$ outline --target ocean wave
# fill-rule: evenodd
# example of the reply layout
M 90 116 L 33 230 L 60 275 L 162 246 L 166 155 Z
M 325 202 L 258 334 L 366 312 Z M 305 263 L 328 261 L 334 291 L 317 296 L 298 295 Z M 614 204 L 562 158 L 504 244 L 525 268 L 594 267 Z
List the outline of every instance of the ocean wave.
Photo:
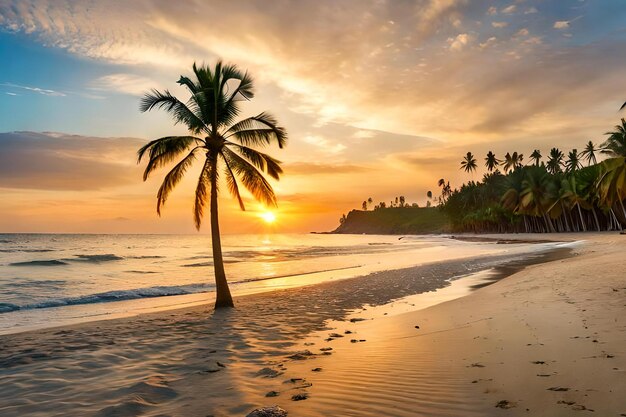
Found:
M 4 313 L 18 310 L 21 308 L 20 307 L 14 304 L 8 303 L 0 303 L 0 313 Z
M 130 256 L 127 258 L 132 259 L 160 259 L 165 258 L 165 256 L 153 255 L 144 255 L 140 256 Z
M 177 286 L 159 286 L 128 290 L 118 290 L 99 293 L 75 297 L 71 297 L 56 299 L 51 299 L 36 303 L 22 305 L 18 305 L 7 303 L 0 303 L 0 313 L 6 313 L 11 311 L 41 309 L 68 306 L 112 302 L 138 299 L 192 294 L 212 291 L 215 287 L 211 284 L 192 284 Z
M 125 258 L 112 254 L 94 254 L 90 255 L 86 254 L 75 255 L 77 259 L 66 259 L 72 261 L 80 261 L 96 263 L 111 261 L 123 260 Z
M 11 266 L 56 266 L 67 265 L 69 264 L 65 262 L 60 260 L 34 260 L 32 261 L 15 262 L 8 264 Z

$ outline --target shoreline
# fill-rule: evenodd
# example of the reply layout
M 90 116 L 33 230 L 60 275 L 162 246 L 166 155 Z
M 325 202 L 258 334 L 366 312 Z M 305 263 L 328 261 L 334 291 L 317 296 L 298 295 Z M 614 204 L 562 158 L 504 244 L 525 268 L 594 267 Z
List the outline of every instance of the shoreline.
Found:
M 88 293 L 71 298 L 56 298 L 40 301 L 42 307 L 34 307 L 13 305 L 11 310 L 0 313 L 0 334 L 15 334 L 23 332 L 104 320 L 110 320 L 207 304 L 211 304 L 214 296 L 211 283 L 192 281 L 192 284 L 169 287 L 167 283 L 146 288 L 142 286 L 120 290 L 103 288 L 102 292 Z M 438 259 L 454 262 L 488 256 L 530 256 L 534 253 L 561 244 L 555 241 L 531 243 L 545 243 L 536 247 L 526 242 L 521 242 L 509 248 L 499 247 L 493 244 L 468 244 L 459 240 L 452 244 L 446 243 L 451 239 L 440 237 L 423 240 L 408 240 L 407 245 L 401 244 L 395 252 L 385 252 L 383 257 L 373 257 L 372 253 L 350 257 L 345 261 L 343 256 L 325 257 L 327 265 L 310 264 L 308 272 L 288 274 L 276 274 L 266 277 L 240 279 L 230 284 L 233 295 L 237 297 L 346 279 L 361 278 L 373 273 L 416 267 L 439 262 Z M 185 286 L 209 288 L 207 290 L 186 292 Z M 387 244 L 375 245 L 369 242 L 367 248 L 388 247 Z M 450 245 L 457 248 L 450 252 L 446 249 Z M 261 264 L 257 267 L 269 268 L 274 266 Z
M 498 265 L 505 259 L 511 260 L 511 256 L 502 255 L 449 262 L 375 273 L 362 277 L 239 297 L 236 310 L 211 312 L 206 305 L 146 314 L 127 318 L 86 323 L 0 337 L 0 376 L 1 398 L 19 399 L 0 405 L 3 415 L 47 415 L 52 404 L 63 415 L 77 407 L 86 415 L 155 415 L 188 407 L 203 406 L 205 415 L 209 406 L 215 416 L 244 415 L 262 401 L 266 381 L 263 372 L 282 374 L 288 371 L 274 369 L 273 364 L 290 359 L 298 342 L 328 327 L 329 320 L 345 319 L 352 312 L 367 305 L 383 305 L 419 290 L 429 297 L 435 289 L 449 286 L 448 278 L 478 272 Z M 53 395 L 41 403 L 41 394 L 53 388 L 57 392 L 63 392 L 63 407 Z M 74 384 L 79 378 L 91 381 L 89 387 Z M 83 408 L 85 399 L 90 397 L 91 407 Z M 59 381 L 58 369 L 64 369 L 63 379 Z M 421 280 L 410 280 L 419 273 Z

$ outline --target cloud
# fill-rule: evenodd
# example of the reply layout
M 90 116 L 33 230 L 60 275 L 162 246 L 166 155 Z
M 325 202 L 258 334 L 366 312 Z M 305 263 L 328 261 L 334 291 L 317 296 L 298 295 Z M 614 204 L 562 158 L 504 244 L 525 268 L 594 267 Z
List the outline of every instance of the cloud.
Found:
M 463 49 L 470 43 L 471 39 L 470 35 L 466 33 L 465 33 L 457 35 L 455 38 L 449 38 L 448 41 L 450 50 L 455 51 L 460 51 Z
M 556 29 L 565 29 L 569 28 L 570 21 L 556 21 L 553 26 Z
M 497 38 L 495 37 L 490 37 L 484 42 L 479 44 L 480 48 L 482 49 L 490 47 L 496 44 L 497 42 Z
M 49 133 L 20 132 L 0 133 L 0 188 L 36 189 L 45 190 L 97 190 L 140 181 L 140 176 L 134 160 L 136 150 L 145 142 L 138 139 L 128 138 L 101 138 Z
M 562 30 L 570 28 L 571 23 L 573 23 L 583 17 L 579 16 L 575 18 L 568 21 L 557 21 L 553 24 L 553 28 L 555 29 Z
M 524 12 L 525 15 L 538 13 L 538 9 L 534 6 L 529 8 Z
M 294 162 L 283 165 L 284 169 L 286 175 L 305 175 L 328 174 L 346 174 L 363 172 L 368 171 L 368 168 L 362 166 L 351 164 L 331 164 L 321 163 L 299 162 Z
M 38 87 L 27 86 L 10 83 L 3 83 L 2 86 L 23 90 L 43 95 L 48 96 L 63 97 L 67 95 L 65 93 L 49 89 L 46 89 Z M 17 94 L 6 93 L 13 96 Z
M 122 93 L 136 96 L 140 96 L 153 88 L 155 88 L 156 82 L 149 78 L 132 74 L 118 73 L 103 76 L 93 81 L 92 86 L 93 89 L 99 91 L 108 91 L 113 90 Z
M 495 28 L 503 28 L 508 26 L 508 23 L 506 22 L 492 22 L 492 26 Z
M 491 16 L 496 15 L 497 15 L 497 8 L 493 6 L 492 6 L 488 8 L 487 14 Z
M 530 32 L 529 31 L 527 28 L 522 28 L 514 35 L 522 37 L 524 36 L 528 36 Z
M 507 7 L 506 7 L 501 10 L 502 13 L 507 14 L 511 14 L 517 11 L 517 6 L 515 5 L 511 5 Z
M 322 151 L 326 153 L 333 154 L 337 154 L 341 152 L 346 149 L 345 145 L 341 143 L 336 143 L 322 136 L 318 135 L 312 135 L 310 134 L 303 137 L 303 141 L 318 148 Z

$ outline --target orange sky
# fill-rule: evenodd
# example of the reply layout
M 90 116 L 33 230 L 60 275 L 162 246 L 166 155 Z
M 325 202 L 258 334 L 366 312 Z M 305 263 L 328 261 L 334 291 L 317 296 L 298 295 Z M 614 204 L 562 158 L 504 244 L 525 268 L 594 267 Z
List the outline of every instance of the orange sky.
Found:
M 257 214 L 265 209 L 248 198 L 249 211 L 242 214 L 225 191 L 220 202 L 224 233 L 325 231 L 336 227 L 340 216 L 370 196 L 378 203 L 404 194 L 408 202 L 424 203 L 427 190 L 437 193 L 436 180 L 445 176 L 455 187 L 470 178 L 459 170 L 460 159 L 469 149 L 481 160 L 490 149 L 499 156 L 516 150 L 528 156 L 537 147 L 545 153 L 554 146 L 580 149 L 590 138 L 597 143 L 620 118 L 616 111 L 624 100 L 623 79 L 626 57 L 623 4 L 573 1 L 551 2 L 528 0 L 505 1 L 419 0 L 412 2 L 365 1 L 325 2 L 147 2 L 81 2 L 22 0 L 0 0 L 0 53 L 9 55 L 0 71 L 0 232 L 194 233 L 191 209 L 196 170 L 171 196 L 160 219 L 155 213 L 155 197 L 162 171 L 143 184 L 134 153 L 148 139 L 185 132 L 163 113 L 141 114 L 138 110 L 139 97 L 149 88 L 167 89 L 186 99 L 185 92 L 175 84 L 180 74 L 189 74 L 192 61 L 212 63 L 219 57 L 250 70 L 256 81 L 256 98 L 244 106 L 244 116 L 267 110 L 274 114 L 290 135 L 286 150 L 271 149 L 270 153 L 284 162 L 285 176 L 275 186 L 279 201 L 276 222 L 270 227 Z

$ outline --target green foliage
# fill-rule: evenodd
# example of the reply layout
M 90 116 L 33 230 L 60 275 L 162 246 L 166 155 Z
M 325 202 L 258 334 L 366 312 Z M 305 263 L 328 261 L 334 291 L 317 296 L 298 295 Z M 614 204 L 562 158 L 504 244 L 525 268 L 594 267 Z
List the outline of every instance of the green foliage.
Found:
M 439 208 L 433 207 L 422 207 L 405 206 L 399 207 L 379 208 L 373 211 L 364 211 L 354 210 L 348 213 L 348 215 L 340 221 L 340 226 L 334 231 L 335 233 L 372 234 L 422 234 L 441 233 L 449 230 L 449 224 L 448 220 L 444 214 Z

